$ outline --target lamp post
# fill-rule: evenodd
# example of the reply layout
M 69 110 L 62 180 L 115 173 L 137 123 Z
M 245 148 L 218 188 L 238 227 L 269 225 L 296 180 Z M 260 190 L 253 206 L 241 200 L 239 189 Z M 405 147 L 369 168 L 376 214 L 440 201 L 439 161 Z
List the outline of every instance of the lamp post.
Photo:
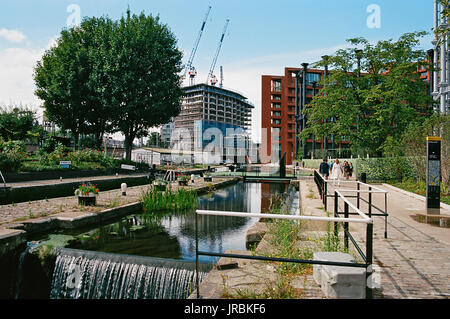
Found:
M 307 75 L 308 63 L 302 63 L 302 71 L 303 75 L 302 88 L 301 111 L 301 131 L 305 130 L 306 124 L 306 118 L 304 113 L 304 109 L 306 104 L 306 97 Z M 302 158 L 304 158 L 306 154 L 306 142 L 300 141 L 302 146 Z
M 298 156 L 298 151 L 300 146 L 299 139 L 298 134 L 299 136 L 299 130 L 300 114 L 301 102 L 300 98 L 301 94 L 301 90 L 302 86 L 301 87 L 300 83 L 303 83 L 303 78 L 301 74 L 300 70 L 296 72 L 295 91 L 295 140 L 294 147 L 295 147 L 294 151 L 295 157 L 296 159 Z
M 325 64 L 324 71 L 324 80 L 328 77 L 328 66 L 329 56 L 327 55 L 325 55 L 321 57 Z M 327 151 L 328 141 L 327 136 L 328 135 L 324 134 L 323 141 L 323 148 L 326 153 Z M 324 123 L 328 122 L 327 121 L 327 119 L 323 119 Z M 324 81 L 324 86 L 325 86 L 325 82 Z
M 314 159 L 314 154 L 316 146 L 316 143 L 315 136 L 313 133 L 312 138 L 312 154 L 311 158 Z M 313 88 L 313 92 L 312 96 L 314 100 L 314 98 L 316 94 L 317 81 L 312 81 L 311 83 Z
M 359 49 L 357 49 L 356 48 L 355 53 L 357 60 L 357 74 L 358 80 L 361 76 L 361 62 L 363 50 Z M 359 114 L 357 114 L 357 132 L 359 132 Z

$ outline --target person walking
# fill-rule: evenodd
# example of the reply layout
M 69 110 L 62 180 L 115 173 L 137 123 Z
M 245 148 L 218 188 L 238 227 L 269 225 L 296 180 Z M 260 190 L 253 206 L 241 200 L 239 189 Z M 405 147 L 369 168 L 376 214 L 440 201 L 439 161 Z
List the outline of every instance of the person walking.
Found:
M 340 180 L 342 179 L 343 175 L 343 168 L 338 159 L 336 159 L 331 169 L 330 179 L 337 181 L 338 185 L 338 188 L 340 185 Z
M 343 166 L 344 176 L 346 180 L 349 180 L 350 174 L 350 165 L 348 161 L 344 161 L 344 162 Z
M 330 167 L 328 163 L 326 158 L 324 158 L 322 163 L 321 163 L 319 168 L 319 172 L 325 180 L 327 180 L 329 176 Z

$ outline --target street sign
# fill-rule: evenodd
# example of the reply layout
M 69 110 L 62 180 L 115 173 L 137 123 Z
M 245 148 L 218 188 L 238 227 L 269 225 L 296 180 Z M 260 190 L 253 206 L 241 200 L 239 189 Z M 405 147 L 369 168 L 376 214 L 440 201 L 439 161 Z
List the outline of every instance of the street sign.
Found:
M 427 214 L 440 214 L 440 192 L 441 170 L 441 137 L 427 137 L 427 163 L 426 170 L 427 174 L 426 179 L 427 181 L 426 198 Z
M 70 168 L 71 162 L 72 161 L 60 161 L 59 163 L 61 168 Z
M 121 169 L 131 170 L 135 170 L 136 169 L 135 166 L 123 164 L 121 165 Z

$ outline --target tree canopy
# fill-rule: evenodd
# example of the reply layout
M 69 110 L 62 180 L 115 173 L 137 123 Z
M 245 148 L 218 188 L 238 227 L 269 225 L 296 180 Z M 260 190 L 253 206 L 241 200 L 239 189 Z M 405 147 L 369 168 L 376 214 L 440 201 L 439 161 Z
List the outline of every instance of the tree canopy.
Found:
M 14 140 L 23 140 L 29 137 L 33 137 L 33 135 L 37 130 L 38 124 L 35 119 L 35 115 L 34 111 L 30 110 L 25 107 L 20 107 L 16 106 L 11 108 L 4 107 L 0 108 L 0 136 L 3 140 L 7 141 Z
M 35 68 L 36 95 L 44 101 L 45 115 L 62 128 L 71 130 L 77 145 L 80 134 L 90 134 L 95 136 L 99 147 L 104 133 L 121 132 L 125 137 L 126 158 L 131 158 L 132 140 L 148 135 L 148 129 L 165 123 L 180 113 L 180 100 L 183 93 L 179 85 L 182 53 L 177 47 L 177 40 L 168 27 L 160 22 L 159 17 L 148 16 L 144 14 L 132 15 L 128 9 L 126 16 L 117 21 L 104 17 L 84 18 L 80 26 L 63 30 L 57 44 L 46 52 Z
M 425 115 L 432 111 L 433 100 L 427 93 L 427 83 L 421 79 L 418 70 L 423 66 L 431 68 L 426 61 L 427 57 L 425 52 L 416 48 L 420 39 L 426 32 L 406 33 L 396 41 L 391 40 L 381 41 L 374 44 L 363 38 L 348 39 L 351 47 L 339 50 L 333 55 L 318 63 L 318 67 L 327 64 L 331 70 L 329 75 L 321 80 L 322 88 L 305 110 L 308 126 L 300 135 L 303 140 L 314 134 L 315 136 L 334 135 L 337 140 L 348 140 L 354 153 L 366 153 L 379 155 L 389 144 L 399 140 L 408 125 L 415 122 L 421 123 Z

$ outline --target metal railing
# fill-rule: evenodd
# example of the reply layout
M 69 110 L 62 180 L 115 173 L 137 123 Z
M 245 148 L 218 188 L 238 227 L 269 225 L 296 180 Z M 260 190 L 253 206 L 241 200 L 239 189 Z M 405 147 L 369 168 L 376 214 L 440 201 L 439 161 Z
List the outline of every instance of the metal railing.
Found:
M 199 256 L 225 257 L 266 261 L 285 262 L 295 263 L 324 265 L 350 267 L 366 268 L 366 298 L 372 298 L 372 288 L 371 281 L 373 257 L 373 222 L 372 218 L 363 213 L 360 209 L 356 207 L 338 190 L 336 190 L 337 197 L 343 200 L 347 208 L 351 207 L 360 218 L 350 218 L 348 210 L 344 217 L 335 216 L 331 217 L 271 214 L 237 212 L 202 210 L 197 210 L 195 220 L 196 274 L 196 280 L 197 298 L 200 298 L 200 286 L 198 274 L 199 260 Z M 261 218 L 278 219 L 316 221 L 331 222 L 335 222 L 335 233 L 337 223 L 343 223 L 344 227 L 344 244 L 348 250 L 348 239 L 351 240 L 364 263 L 352 262 L 343 262 L 303 259 L 273 257 L 224 253 L 214 252 L 199 251 L 198 246 L 198 215 L 208 215 L 225 216 L 249 218 Z M 364 253 L 349 232 L 348 223 L 355 223 L 366 224 L 366 248 Z
M 262 168 L 258 166 L 246 165 L 241 165 L 243 166 L 233 168 L 233 170 L 227 171 L 218 171 L 214 172 L 213 176 L 230 176 L 241 177 L 245 180 L 257 180 L 261 179 L 276 180 L 288 180 L 296 178 L 299 174 L 297 170 L 291 169 L 287 169 L 285 176 L 281 176 L 279 167 L 274 166 L 270 167 L 265 167 L 266 171 L 261 170 Z
M 314 180 L 319 190 L 325 211 L 328 209 L 328 198 L 332 197 L 336 198 L 336 194 L 332 193 L 330 195 L 328 184 L 332 183 L 334 184 L 338 183 L 338 187 L 342 184 L 348 185 L 353 183 L 356 184 L 356 189 L 347 188 L 336 188 L 338 191 L 348 193 L 356 193 L 356 195 L 346 195 L 345 198 L 356 198 L 356 208 L 360 210 L 362 201 L 368 205 L 368 209 L 367 213 L 369 217 L 376 216 L 380 216 L 384 217 L 385 229 L 384 234 L 384 238 L 387 238 L 387 229 L 388 209 L 387 198 L 388 192 L 375 186 L 358 181 L 351 181 L 343 180 L 339 181 L 331 180 L 325 180 L 316 169 L 314 172 Z M 373 194 L 380 194 L 384 195 L 384 209 L 376 206 L 373 202 Z M 360 195 L 367 193 L 369 197 L 366 199 Z M 354 215 L 356 212 L 348 212 L 349 215 Z M 345 212 L 336 211 L 337 214 Z M 375 210 L 379 212 L 374 212 Z

